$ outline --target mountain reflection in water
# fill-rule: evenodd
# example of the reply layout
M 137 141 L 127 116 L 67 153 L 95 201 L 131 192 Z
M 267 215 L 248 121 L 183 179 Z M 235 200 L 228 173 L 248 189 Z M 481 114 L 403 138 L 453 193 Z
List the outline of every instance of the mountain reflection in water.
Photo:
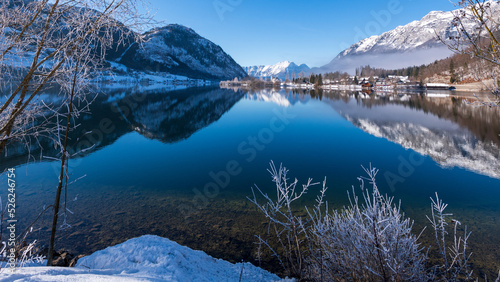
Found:
M 107 89 L 91 106 L 91 114 L 80 116 L 79 127 L 71 132 L 71 152 L 93 148 L 72 158 L 69 164 L 73 179 L 86 176 L 68 187 L 68 199 L 79 198 L 68 207 L 74 212 L 67 220 L 74 227 L 60 232 L 58 243 L 76 253 L 86 254 L 146 233 L 166 237 L 188 246 L 231 261 L 253 260 L 255 234 L 263 234 L 266 221 L 246 199 L 251 193 L 250 187 L 256 185 L 271 196 L 275 189 L 265 170 L 269 161 L 283 162 L 300 181 L 312 177 L 316 180 L 326 177 L 330 188 L 327 196 L 331 209 L 349 205 L 345 190 L 357 185 L 356 178 L 362 172 L 360 166 L 372 162 L 380 171 L 378 183 L 381 190 L 401 200 L 404 213 L 414 220 L 416 233 L 425 226 L 430 197 L 436 192 L 450 205 L 449 210 L 473 232 L 471 244 L 474 264 L 491 277 L 500 267 L 500 251 L 497 247 L 500 240 L 500 210 L 498 205 L 500 180 L 500 116 L 499 109 L 469 106 L 459 96 L 408 94 L 345 92 L 194 88 L 181 90 L 145 89 Z M 50 140 L 40 140 L 43 150 L 32 142 L 30 164 L 25 166 L 28 156 L 24 144 L 11 144 L 0 160 L 1 168 L 19 167 L 18 198 L 19 229 L 25 228 L 39 213 L 42 206 L 52 204 L 57 180 L 58 163 L 39 156 L 59 157 Z M 424 155 L 422 164 L 392 191 L 388 191 L 384 172 L 397 172 L 400 159 L 413 155 Z M 238 162 L 242 173 L 231 177 L 226 186 L 203 198 L 199 198 L 209 183 L 214 182 L 213 175 L 227 168 L 228 161 Z M 251 147 L 249 140 L 270 129 L 270 121 L 278 119 L 276 112 L 291 118 L 280 124 L 280 129 L 257 147 Z M 45 225 L 34 236 L 44 245 L 49 232 Z M 187 222 L 180 207 L 194 206 L 192 215 Z M 304 197 L 303 205 L 314 205 L 315 190 Z M 422 238 L 425 247 L 431 242 L 433 234 L 423 233 Z M 43 97 L 57 104 L 57 95 L 46 93 Z M 240 153 L 239 147 L 252 154 Z M 5 199 L 5 189 L 0 196 Z

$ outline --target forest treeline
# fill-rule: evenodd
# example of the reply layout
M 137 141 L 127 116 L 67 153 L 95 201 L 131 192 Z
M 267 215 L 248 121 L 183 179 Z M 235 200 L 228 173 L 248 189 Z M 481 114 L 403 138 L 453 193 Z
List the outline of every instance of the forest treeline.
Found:
M 452 83 L 466 83 L 475 82 L 491 78 L 491 73 L 497 66 L 487 61 L 474 58 L 467 54 L 455 54 L 447 58 L 439 60 L 437 60 L 432 63 L 398 69 L 392 69 L 375 68 L 368 65 L 357 68 L 354 74 L 358 77 L 374 77 L 385 78 L 391 75 L 404 76 L 408 76 L 410 80 L 424 82 L 433 82 L 438 79 L 444 79 Z

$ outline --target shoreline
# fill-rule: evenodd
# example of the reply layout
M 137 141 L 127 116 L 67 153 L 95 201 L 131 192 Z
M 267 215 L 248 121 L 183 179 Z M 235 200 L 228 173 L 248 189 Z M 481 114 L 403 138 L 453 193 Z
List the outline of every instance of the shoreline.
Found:
M 74 267 L 62 267 L 31 264 L 21 267 L 17 267 L 13 272 L 7 271 L 0 271 L 0 281 L 23 281 L 35 278 L 46 281 L 66 281 L 70 279 L 74 281 L 296 281 L 288 278 L 282 279 L 277 275 L 256 266 L 248 262 L 233 263 L 210 256 L 204 252 L 181 245 L 167 238 L 151 235 L 144 235 L 126 241 L 120 244 L 96 251 L 90 255 L 80 258 Z

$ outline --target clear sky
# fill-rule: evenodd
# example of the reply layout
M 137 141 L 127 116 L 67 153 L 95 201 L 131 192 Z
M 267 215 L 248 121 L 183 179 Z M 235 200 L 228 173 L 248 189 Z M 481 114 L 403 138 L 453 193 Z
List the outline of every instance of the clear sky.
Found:
M 321 66 L 329 62 L 341 51 L 360 40 L 371 35 L 377 35 L 415 20 L 419 20 L 429 12 L 435 10 L 447 11 L 456 9 L 449 0 L 359 0 L 355 1 L 317 0 L 302 1 L 290 0 L 150 0 L 152 14 L 165 25 L 175 23 L 188 26 L 204 37 L 219 45 L 242 66 L 274 64 L 288 59 L 298 64 L 306 63 L 311 67 Z

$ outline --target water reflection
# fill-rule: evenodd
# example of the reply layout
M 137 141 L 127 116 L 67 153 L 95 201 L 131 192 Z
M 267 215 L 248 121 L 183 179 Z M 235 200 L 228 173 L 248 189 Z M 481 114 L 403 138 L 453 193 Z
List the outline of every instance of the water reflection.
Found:
M 330 207 L 335 208 L 348 204 L 346 192 L 356 181 L 361 172 L 359 165 L 371 162 L 382 171 L 397 171 L 399 158 L 413 154 L 413 150 L 431 156 L 391 194 L 402 201 L 405 212 L 421 226 L 425 225 L 429 199 L 437 191 L 450 205 L 450 210 L 473 231 L 473 247 L 479 267 L 496 272 L 500 256 L 498 248 L 500 211 L 498 207 L 499 180 L 458 169 L 443 169 L 437 166 L 459 166 L 478 173 L 499 178 L 499 109 L 477 108 L 463 104 L 463 97 L 433 97 L 417 94 L 373 94 L 358 92 L 333 92 L 269 90 L 256 91 L 235 89 L 202 88 L 171 91 L 138 89 L 110 90 L 93 103 L 91 115 L 82 116 L 78 129 L 72 132 L 72 151 L 96 146 L 69 163 L 75 164 L 73 178 L 88 175 L 68 188 L 68 199 L 78 198 L 69 208 L 74 212 L 69 223 L 74 227 L 61 233 L 60 245 L 77 253 L 89 253 L 140 235 L 153 234 L 166 237 L 193 248 L 203 250 L 214 256 L 234 261 L 253 260 L 255 234 L 265 231 L 265 221 L 245 198 L 251 195 L 250 187 L 255 184 L 270 194 L 274 188 L 265 170 L 269 160 L 284 163 L 299 180 L 328 178 Z M 52 204 L 57 175 L 52 169 L 58 164 L 42 162 L 20 167 L 18 194 L 20 224 L 27 224 L 36 216 L 43 205 Z M 276 117 L 276 112 L 293 116 L 281 131 L 274 134 L 272 140 L 253 148 L 256 156 L 250 160 L 238 150 L 241 144 L 259 135 Z M 210 173 L 222 171 L 231 159 L 241 165 L 242 173 L 231 178 L 230 183 L 215 196 L 199 198 L 206 184 L 214 180 Z M 24 147 L 18 145 L 19 150 L 12 150 L 0 159 L 2 167 L 24 164 L 27 158 Z M 186 221 L 179 206 L 198 204 L 190 221 Z M 311 192 L 301 205 L 314 204 L 315 193 Z M 57 154 L 48 141 L 44 149 L 44 155 Z M 47 238 L 48 229 L 42 227 L 40 238 Z M 379 186 L 387 192 L 387 186 L 381 176 Z
M 189 138 L 192 134 L 216 121 L 242 98 L 273 103 L 282 107 L 288 107 L 297 103 L 306 103 L 311 99 L 320 99 L 357 127 L 374 136 L 384 138 L 405 148 L 414 150 L 423 155 L 427 155 L 443 167 L 460 167 L 481 174 L 500 179 L 500 108 L 476 107 L 465 103 L 467 97 L 449 95 L 401 94 L 384 93 L 377 95 L 361 92 L 339 91 L 287 91 L 265 90 L 255 91 L 235 89 L 203 88 L 174 91 L 129 89 L 125 90 L 116 89 L 107 91 L 106 95 L 101 95 L 92 105 L 91 114 L 82 116 L 79 128 L 70 134 L 73 142 L 70 146 L 73 153 L 89 147 L 96 147 L 86 154 L 112 144 L 120 137 L 127 133 L 135 131 L 150 139 L 155 139 L 165 143 L 174 143 Z M 23 144 L 16 144 L 9 147 L 7 156 L 0 157 L 2 168 L 18 165 L 26 161 L 27 149 Z M 43 155 L 55 157 L 57 153 L 51 140 L 40 139 L 44 148 Z M 41 156 L 39 148 L 31 145 L 31 156 Z M 57 96 L 45 94 L 45 99 L 50 99 L 52 104 L 57 103 Z
M 246 94 L 245 99 L 271 102 L 283 107 L 287 107 L 298 102 L 306 103 L 311 99 L 319 99 L 329 105 L 343 117 L 357 127 L 374 136 L 386 139 L 398 144 L 407 149 L 411 149 L 423 155 L 430 156 L 433 160 L 444 168 L 459 167 L 484 175 L 500 179 L 500 108 L 480 107 L 472 105 L 467 102 L 473 99 L 472 95 L 450 95 L 448 91 L 432 93 L 407 93 L 399 94 L 386 92 L 377 94 L 358 91 L 346 91 L 262 90 L 257 92 L 250 92 Z
M 82 157 L 112 144 L 123 135 L 135 131 L 150 139 L 155 139 L 165 143 L 175 143 L 186 139 L 199 130 L 215 122 L 239 100 L 243 97 L 244 92 L 217 88 L 194 88 L 170 91 L 159 89 L 148 90 L 140 89 L 111 89 L 106 91 L 106 95 L 100 95 L 91 105 L 90 114 L 85 114 L 79 119 L 77 128 L 70 133 L 70 140 L 69 150 L 71 154 L 85 151 L 77 157 Z M 26 161 L 28 150 L 25 144 L 11 144 L 7 149 L 8 154 L 0 157 L 1 169 L 22 164 Z M 40 160 L 41 156 L 56 157 L 58 153 L 54 145 L 54 141 L 46 138 L 40 138 L 30 146 L 32 159 Z M 55 105 L 61 102 L 61 98 L 54 93 L 45 93 L 41 99 L 48 100 Z M 38 142 L 41 146 L 37 146 Z
M 474 107 L 464 101 L 468 98 L 452 96 L 447 97 L 422 95 L 394 95 L 382 97 L 364 95 L 359 93 L 347 93 L 335 92 L 324 94 L 329 99 L 323 99 L 324 102 L 329 104 L 346 119 L 359 128 L 374 136 L 384 138 L 405 148 L 414 150 L 423 155 L 427 155 L 443 167 L 460 167 L 481 174 L 500 179 L 500 118 L 500 108 Z
M 250 100 L 261 101 L 266 102 L 270 102 L 282 107 L 289 107 L 294 105 L 298 103 L 306 103 L 311 100 L 311 96 L 306 92 L 301 92 L 291 96 L 287 93 L 275 91 L 271 89 L 265 89 L 255 92 L 249 92 L 245 95 L 245 99 Z

